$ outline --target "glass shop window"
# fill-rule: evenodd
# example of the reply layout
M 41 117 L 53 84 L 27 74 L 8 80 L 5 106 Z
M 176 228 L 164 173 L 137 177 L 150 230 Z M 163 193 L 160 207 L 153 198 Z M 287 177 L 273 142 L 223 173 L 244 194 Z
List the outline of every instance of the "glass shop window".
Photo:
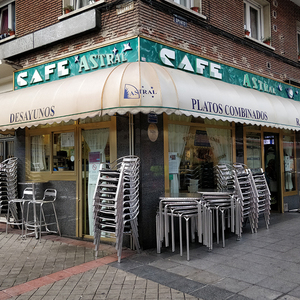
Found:
M 53 171 L 74 171 L 75 151 L 75 145 L 74 132 L 66 132 L 62 133 L 54 133 L 53 136 Z
M 261 168 L 262 166 L 261 144 L 261 133 L 253 133 L 249 132 L 246 134 L 247 152 L 247 162 L 246 164 L 248 168 L 252 169 Z
M 232 129 L 222 128 L 227 122 L 203 119 L 206 126 L 193 126 L 178 124 L 169 124 L 168 128 L 169 144 L 169 169 L 170 193 L 183 192 L 195 192 L 198 190 L 207 190 L 216 188 L 214 172 L 214 166 L 220 163 L 224 163 L 231 164 L 233 151 L 232 140 Z M 184 121 L 191 122 L 191 117 L 173 115 L 168 118 L 173 120 Z
M 295 154 L 294 143 L 294 136 L 285 135 L 284 137 L 283 135 L 283 144 L 284 164 L 284 188 L 286 192 L 290 191 L 294 191 L 296 189 L 295 178 L 295 159 L 294 152 Z
M 39 171 L 37 172 L 45 171 L 49 171 L 50 163 L 50 137 L 49 133 L 44 135 L 31 136 L 31 171 Z

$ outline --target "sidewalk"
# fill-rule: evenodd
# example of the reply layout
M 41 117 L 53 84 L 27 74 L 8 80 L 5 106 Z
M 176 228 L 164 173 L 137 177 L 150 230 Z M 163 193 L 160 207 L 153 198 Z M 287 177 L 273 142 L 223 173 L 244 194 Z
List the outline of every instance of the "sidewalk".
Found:
M 34 238 L 29 238 L 25 241 L 21 241 L 17 230 L 11 230 L 7 237 L 4 227 L 0 225 L 0 299 L 45 299 L 199 299 L 209 300 L 228 299 L 236 300 L 251 299 L 280 299 L 293 300 L 300 299 L 300 213 L 295 213 L 271 214 L 271 224 L 268 230 L 263 227 L 262 221 L 257 234 L 251 234 L 249 228 L 245 228 L 241 240 L 237 241 L 234 235 L 226 237 L 226 248 L 214 244 L 214 249 L 210 252 L 200 244 L 192 245 L 190 252 L 190 261 L 186 260 L 185 252 L 181 258 L 178 249 L 173 253 L 167 248 L 162 247 L 162 254 L 157 254 L 155 249 L 144 251 L 140 254 L 129 250 L 124 250 L 122 261 L 118 263 L 114 247 L 101 243 L 98 259 L 94 260 L 93 243 L 58 237 L 53 235 L 43 236 L 41 244 Z

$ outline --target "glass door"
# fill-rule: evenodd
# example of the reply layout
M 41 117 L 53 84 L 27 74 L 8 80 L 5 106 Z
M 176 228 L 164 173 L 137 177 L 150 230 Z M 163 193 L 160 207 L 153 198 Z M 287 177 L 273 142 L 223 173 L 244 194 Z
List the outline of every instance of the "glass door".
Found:
M 110 162 L 109 128 L 103 128 L 99 129 L 82 130 L 81 146 L 82 156 L 82 191 L 83 207 L 82 211 L 83 215 L 83 235 L 94 236 L 93 219 L 93 196 L 96 186 L 98 174 L 99 173 L 100 163 Z
M 280 167 L 279 144 L 279 133 L 272 133 L 264 132 L 264 152 L 265 170 L 265 174 L 271 195 L 271 210 L 276 211 L 280 210 L 281 195 L 280 174 Z

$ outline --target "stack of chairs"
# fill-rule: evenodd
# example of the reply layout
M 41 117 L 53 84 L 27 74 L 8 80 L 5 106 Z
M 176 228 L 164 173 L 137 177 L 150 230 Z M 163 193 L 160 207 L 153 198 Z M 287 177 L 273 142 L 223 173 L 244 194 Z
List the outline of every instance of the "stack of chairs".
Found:
M 157 253 L 161 253 L 162 242 L 164 242 L 166 247 L 170 246 L 169 245 L 169 233 L 171 229 L 171 238 L 172 252 L 176 251 L 175 250 L 175 233 L 174 218 L 178 218 L 179 224 L 179 232 L 180 252 L 180 256 L 184 255 L 183 254 L 183 236 L 182 221 L 185 221 L 186 227 L 186 238 L 187 256 L 187 260 L 189 260 L 189 247 L 190 235 L 192 236 L 192 240 L 194 243 L 196 235 L 198 220 L 198 213 L 201 208 L 199 205 L 200 195 L 198 196 L 180 197 L 166 196 L 160 198 L 159 207 L 156 217 L 156 224 L 157 246 Z M 171 226 L 169 225 L 171 220 Z
M 219 231 L 221 227 L 222 241 L 222 246 L 225 247 L 225 232 L 226 228 L 230 228 L 231 232 L 236 233 L 239 239 L 241 232 L 241 223 L 240 219 L 241 209 L 241 205 L 239 199 L 235 197 L 229 192 L 200 192 L 201 198 L 200 202 L 201 208 L 201 212 L 199 216 L 198 230 L 199 242 L 203 242 L 203 244 L 207 246 L 209 250 L 213 250 L 213 234 L 216 233 L 216 241 L 218 245 L 220 240 L 220 235 Z
M 176 196 L 168 195 L 160 197 L 159 208 L 156 215 L 157 253 L 161 253 L 161 249 L 163 242 L 167 248 L 170 244 L 169 237 L 171 231 L 171 240 L 172 252 L 175 252 L 175 229 L 174 218 L 178 219 L 180 255 L 183 256 L 183 236 L 182 221 L 185 221 L 187 261 L 190 259 L 189 250 L 190 237 L 193 243 L 198 237 L 198 242 L 206 246 L 210 252 L 213 248 L 214 235 L 218 245 L 220 241 L 220 229 L 222 237 L 222 246 L 225 247 L 225 229 L 229 228 L 239 236 L 241 232 L 240 209 L 239 200 L 234 197 L 230 192 L 199 192 L 198 195 L 194 194 L 186 197 L 183 195 Z
M 254 194 L 255 198 L 255 225 L 254 229 L 256 233 L 257 232 L 258 226 L 258 221 L 260 216 L 263 214 L 267 230 L 269 227 L 270 220 L 271 200 L 271 196 L 270 191 L 268 187 L 263 169 L 259 168 L 259 169 L 250 170 L 251 179 L 253 183 Z
M 101 164 L 94 195 L 94 233 L 95 255 L 97 257 L 102 233 L 108 236 L 116 238 L 116 246 L 119 263 L 121 260 L 123 237 L 124 234 L 129 234 L 136 249 L 140 252 L 140 247 L 138 237 L 138 223 L 137 218 L 139 211 L 139 173 L 140 161 L 139 157 L 131 155 L 123 157 L 110 164 Z
M 241 211 L 241 221 L 244 225 L 248 219 L 249 221 L 252 234 L 255 231 L 255 201 L 256 203 L 255 196 L 250 171 L 244 164 L 234 164 L 234 172 L 235 190 L 235 194 L 236 198 L 240 199 L 242 208 Z
M 9 216 L 8 214 L 8 202 L 13 199 L 17 198 L 17 164 L 18 160 L 16 157 L 12 157 L 5 160 L 0 164 L 0 214 L 5 213 L 7 214 L 7 220 L 10 220 L 11 217 L 18 226 L 22 225 L 18 221 L 19 217 L 18 216 L 18 209 L 15 203 L 11 208 Z
M 215 166 L 215 174 L 217 190 L 220 191 L 234 191 L 234 183 L 233 166 L 228 164 L 219 164 Z

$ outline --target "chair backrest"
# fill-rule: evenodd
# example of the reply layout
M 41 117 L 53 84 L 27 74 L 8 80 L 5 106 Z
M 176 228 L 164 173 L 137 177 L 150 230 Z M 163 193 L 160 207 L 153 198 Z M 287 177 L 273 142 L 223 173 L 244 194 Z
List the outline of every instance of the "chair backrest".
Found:
M 44 195 L 43 200 L 46 201 L 54 201 L 56 200 L 57 192 L 55 189 L 47 189 L 44 191 Z
M 33 199 L 33 189 L 29 187 L 28 187 L 24 189 L 22 199 L 26 199 L 31 200 Z

